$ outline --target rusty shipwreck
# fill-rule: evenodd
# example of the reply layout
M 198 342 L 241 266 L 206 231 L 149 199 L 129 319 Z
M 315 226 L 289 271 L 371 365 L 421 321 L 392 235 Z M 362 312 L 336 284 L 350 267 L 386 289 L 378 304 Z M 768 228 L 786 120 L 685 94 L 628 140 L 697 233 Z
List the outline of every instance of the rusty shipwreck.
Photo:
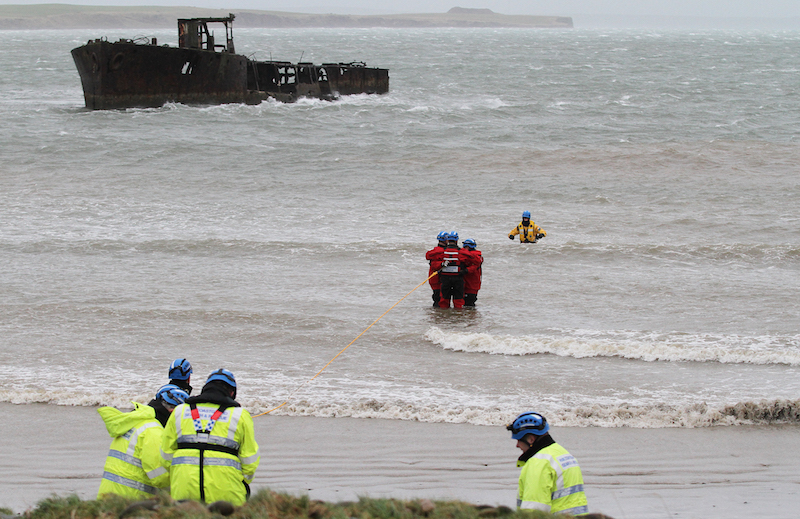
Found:
M 328 99 L 354 94 L 383 94 L 389 91 L 388 69 L 366 67 L 363 62 L 314 64 L 279 61 L 257 61 L 235 53 L 233 38 L 233 14 L 223 18 L 195 18 L 178 20 L 179 46 L 157 45 L 156 39 L 109 41 L 97 38 L 71 51 L 81 79 L 86 107 L 92 109 L 113 109 L 139 107 L 158 107 L 170 102 L 207 105 L 229 103 L 257 104 L 269 98 L 289 103 L 301 97 Z M 225 30 L 225 40 L 218 43 L 208 24 L 221 24 Z

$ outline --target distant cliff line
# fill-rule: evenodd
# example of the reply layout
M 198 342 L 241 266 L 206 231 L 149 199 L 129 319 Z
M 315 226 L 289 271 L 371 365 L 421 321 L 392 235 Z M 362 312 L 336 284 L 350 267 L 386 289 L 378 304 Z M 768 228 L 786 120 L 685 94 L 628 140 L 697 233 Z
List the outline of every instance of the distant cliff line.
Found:
M 235 26 L 246 28 L 420 28 L 447 27 L 476 28 L 573 28 L 572 17 L 513 15 L 495 13 L 488 9 L 468 9 L 455 7 L 446 13 L 430 13 L 387 15 L 351 15 L 294 13 L 273 11 L 213 9 L 186 7 L 89 6 L 61 4 L 33 4 L 29 5 L 0 5 L 0 30 L 81 29 L 160 28 L 175 27 L 177 18 L 206 17 L 222 17 L 231 12 L 236 15 Z

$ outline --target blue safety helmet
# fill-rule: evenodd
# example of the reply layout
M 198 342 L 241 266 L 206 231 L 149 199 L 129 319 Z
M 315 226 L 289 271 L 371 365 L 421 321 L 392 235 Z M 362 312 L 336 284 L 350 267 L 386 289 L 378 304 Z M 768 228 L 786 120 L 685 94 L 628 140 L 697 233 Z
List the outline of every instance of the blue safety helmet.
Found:
M 437 240 L 441 242 L 447 241 L 448 235 L 448 233 L 444 231 L 442 232 L 440 232 L 437 236 Z
M 222 382 L 227 385 L 233 389 L 233 397 L 235 400 L 237 391 L 237 385 L 233 373 L 228 370 L 224 369 L 218 369 L 210 374 L 206 381 L 204 388 L 209 384 L 215 381 Z
M 545 434 L 549 431 L 549 425 L 546 420 L 541 414 L 533 412 L 526 412 L 521 414 L 510 424 L 505 428 L 512 432 L 512 439 L 521 440 L 526 434 L 533 434 L 537 436 L 541 436 Z
M 475 249 L 476 248 L 476 244 L 475 240 L 471 239 L 465 239 L 463 242 L 463 246 L 471 249 Z
M 169 380 L 188 380 L 193 371 L 190 362 L 184 358 L 174 360 L 169 369 Z
M 531 215 L 530 211 L 527 211 L 527 210 L 522 213 L 522 218 L 526 218 L 530 219 Z
M 456 231 L 452 231 L 448 233 L 447 241 L 455 241 L 457 242 L 459 237 L 458 233 Z
M 223 382 L 235 389 L 237 386 L 233 373 L 228 370 L 224 369 L 218 369 L 210 374 L 206 381 L 206 384 L 213 381 L 218 380 Z
M 184 402 L 190 397 L 184 390 L 173 384 L 166 384 L 157 391 L 155 397 L 156 399 L 173 406 L 176 406 Z

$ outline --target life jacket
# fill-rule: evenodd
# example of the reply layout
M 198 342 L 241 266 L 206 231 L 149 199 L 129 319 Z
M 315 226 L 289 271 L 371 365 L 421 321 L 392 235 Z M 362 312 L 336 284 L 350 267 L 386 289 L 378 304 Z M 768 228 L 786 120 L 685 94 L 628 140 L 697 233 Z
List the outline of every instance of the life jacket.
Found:
M 191 499 L 207 502 L 226 500 L 238 506 L 246 502 L 247 486 L 252 480 L 260 458 L 254 435 L 252 418 L 248 412 L 232 400 L 236 407 L 205 401 L 198 397 L 194 397 L 176 407 L 164 432 L 165 436 L 161 453 L 165 464 L 170 465 L 170 476 L 171 498 L 176 499 Z
M 515 230 L 514 234 L 519 234 L 520 238 L 520 242 L 525 243 L 534 243 L 538 240 L 536 236 L 538 234 L 542 234 L 546 235 L 546 232 L 537 225 L 532 221 L 530 221 L 528 226 L 524 226 L 524 222 L 520 222 Z
M 450 276 L 456 276 L 460 274 L 460 261 L 459 256 L 460 250 L 457 245 L 453 246 L 449 246 L 443 250 L 443 254 L 442 267 L 440 273 L 441 275 Z

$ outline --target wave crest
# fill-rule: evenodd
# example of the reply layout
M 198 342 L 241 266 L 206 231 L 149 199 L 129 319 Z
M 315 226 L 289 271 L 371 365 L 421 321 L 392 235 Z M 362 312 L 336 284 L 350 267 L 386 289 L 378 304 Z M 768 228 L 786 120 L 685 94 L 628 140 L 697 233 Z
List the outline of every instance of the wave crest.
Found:
M 551 354 L 566 357 L 582 358 L 593 357 L 616 357 L 650 362 L 659 361 L 682 361 L 703 362 L 800 365 L 800 336 L 771 336 L 749 337 L 706 334 L 662 334 L 618 331 L 598 332 L 575 330 L 563 330 L 557 335 L 527 336 L 493 335 L 486 333 L 447 332 L 435 327 L 426 331 L 425 338 L 447 350 L 504 355 L 522 355 Z
M 777 399 L 772 401 L 744 402 L 716 407 L 701 403 L 684 406 L 657 405 L 653 406 L 613 405 L 597 405 L 562 410 L 542 411 L 554 425 L 566 427 L 690 428 L 720 426 L 787 424 L 800 424 L 800 400 Z M 277 410 L 275 414 L 294 416 L 309 416 L 335 418 L 342 417 L 407 420 L 425 422 L 462 423 L 476 425 L 503 426 L 515 417 L 519 409 L 484 408 L 472 407 L 457 409 L 446 406 L 429 406 L 419 407 L 409 404 L 400 404 L 371 400 L 349 404 L 316 404 L 305 401 L 294 403 Z M 253 413 L 268 411 L 269 406 Z
M 599 404 L 566 409 L 539 409 L 555 426 L 574 427 L 692 428 L 718 426 L 788 424 L 800 425 L 800 400 L 776 399 L 772 400 L 750 401 L 714 406 L 702 403 L 675 406 L 666 404 L 644 405 L 616 404 Z M 344 417 L 495 426 L 503 426 L 518 414 L 519 409 L 505 406 L 487 407 L 474 406 L 456 407 L 449 405 L 418 405 L 407 402 L 367 399 L 353 402 L 317 402 L 305 400 L 290 403 L 273 412 L 277 415 L 340 418 Z M 147 395 L 122 395 L 115 393 L 88 394 L 64 391 L 51 394 L 44 391 L 0 391 L 0 402 L 19 404 L 44 404 L 93 407 L 107 405 L 125 409 L 132 408 L 131 401 L 150 402 Z M 261 398 L 245 399 L 239 401 L 254 415 L 271 410 L 277 404 Z

